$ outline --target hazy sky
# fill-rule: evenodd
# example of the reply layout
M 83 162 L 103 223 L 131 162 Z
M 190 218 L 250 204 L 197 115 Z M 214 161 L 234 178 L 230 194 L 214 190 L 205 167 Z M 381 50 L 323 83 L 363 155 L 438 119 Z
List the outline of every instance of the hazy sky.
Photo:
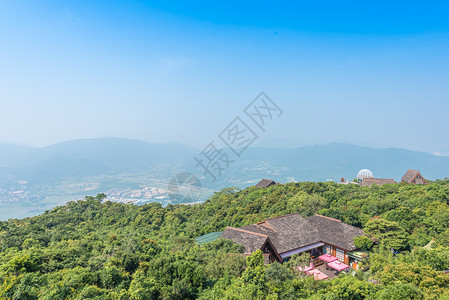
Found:
M 284 111 L 284 115 L 270 124 L 269 129 L 262 137 L 267 145 L 306 144 L 336 141 L 380 147 L 402 147 L 415 150 L 449 152 L 449 23 L 447 2 L 411 1 L 376 1 L 369 4 L 365 1 L 308 1 L 301 4 L 295 2 L 191 1 L 140 1 L 34 1 L 0 0 L 0 142 L 17 143 L 40 146 L 71 139 L 109 136 L 133 138 L 154 142 L 176 141 L 201 148 L 220 133 L 260 91 L 265 91 Z

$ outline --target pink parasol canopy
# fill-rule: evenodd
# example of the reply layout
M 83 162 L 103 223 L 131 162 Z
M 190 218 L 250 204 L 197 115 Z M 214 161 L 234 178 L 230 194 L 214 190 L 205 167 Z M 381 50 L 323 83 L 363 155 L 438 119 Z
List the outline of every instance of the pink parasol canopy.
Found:
M 337 261 L 335 261 L 328 263 L 327 266 L 338 271 L 341 271 L 345 269 L 349 268 L 349 266 L 341 262 Z
M 319 259 L 324 261 L 327 262 L 332 262 L 337 260 L 337 258 L 333 256 L 328 254 L 323 254 L 325 255 L 322 255 L 318 257 Z
M 314 268 L 314 264 L 312 263 L 310 263 L 308 267 L 304 266 L 305 267 L 297 266 L 297 269 L 301 272 L 306 272 L 313 269 Z
M 312 270 L 305 272 L 309 275 L 313 275 L 314 279 L 317 280 L 323 280 L 328 278 L 328 276 L 320 271 L 316 269 Z

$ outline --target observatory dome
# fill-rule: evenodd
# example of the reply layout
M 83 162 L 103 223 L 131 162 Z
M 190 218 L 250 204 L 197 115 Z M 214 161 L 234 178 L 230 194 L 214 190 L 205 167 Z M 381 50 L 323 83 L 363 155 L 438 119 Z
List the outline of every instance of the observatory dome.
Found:
M 366 169 L 363 169 L 358 172 L 357 178 L 372 178 L 374 177 L 372 172 L 370 170 Z

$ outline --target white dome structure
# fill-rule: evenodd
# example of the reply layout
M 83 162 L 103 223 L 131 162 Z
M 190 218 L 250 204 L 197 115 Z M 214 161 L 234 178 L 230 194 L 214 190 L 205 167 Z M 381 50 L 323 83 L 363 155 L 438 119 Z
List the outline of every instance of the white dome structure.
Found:
M 361 179 L 366 178 L 372 178 L 374 177 L 372 172 L 370 170 L 366 169 L 363 169 L 358 172 L 357 178 Z

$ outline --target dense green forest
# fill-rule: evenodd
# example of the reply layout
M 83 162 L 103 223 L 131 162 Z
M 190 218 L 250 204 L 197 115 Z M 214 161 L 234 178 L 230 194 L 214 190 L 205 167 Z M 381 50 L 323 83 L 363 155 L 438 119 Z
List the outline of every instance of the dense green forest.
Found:
M 197 205 L 170 205 L 166 207 L 153 203 L 140 206 L 104 201 L 104 194 L 69 203 L 36 217 L 19 220 L 11 219 L 0 223 L 0 299 L 273 299 L 449 299 L 449 276 L 442 272 L 449 269 L 449 180 L 440 180 L 425 186 L 400 184 L 368 187 L 361 187 L 355 184 L 315 183 L 308 182 L 277 185 L 264 189 L 252 187 L 242 190 L 229 188 L 217 193 L 204 203 Z M 311 278 L 294 272 L 295 260 L 284 264 L 274 263 L 265 267 L 259 251 L 246 259 L 236 253 L 242 252 L 242 247 L 225 240 L 218 240 L 202 246 L 196 245 L 194 238 L 210 232 L 223 230 L 227 226 L 241 226 L 272 217 L 296 212 L 308 216 L 318 213 L 364 229 L 370 238 L 356 240 L 357 245 L 371 253 L 360 271 L 342 275 L 330 281 L 315 281 Z M 400 252 L 392 255 L 391 248 Z

